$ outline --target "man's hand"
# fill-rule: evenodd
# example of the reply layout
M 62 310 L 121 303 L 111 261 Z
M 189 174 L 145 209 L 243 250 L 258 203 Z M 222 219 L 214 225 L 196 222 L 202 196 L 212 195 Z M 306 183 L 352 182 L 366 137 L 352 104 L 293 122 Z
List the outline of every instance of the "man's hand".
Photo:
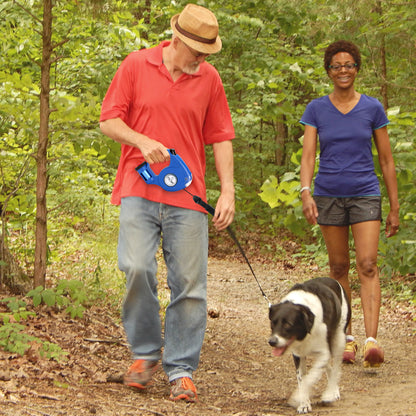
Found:
M 215 209 L 215 214 L 213 218 L 213 223 L 215 227 L 219 232 L 227 228 L 233 221 L 235 212 L 235 208 L 234 193 L 230 194 L 221 194 L 217 202 Z
M 170 158 L 170 154 L 165 146 L 159 142 L 135 131 L 128 126 L 124 121 L 119 118 L 105 120 L 99 124 L 103 133 L 114 140 L 122 144 L 123 144 L 138 148 L 141 152 L 146 162 L 150 164 L 168 162 Z
M 150 164 L 168 162 L 170 158 L 170 154 L 165 146 L 161 144 L 161 143 L 147 137 L 148 136 L 142 136 L 147 138 L 141 140 L 139 145 L 137 146 L 141 152 L 146 162 Z

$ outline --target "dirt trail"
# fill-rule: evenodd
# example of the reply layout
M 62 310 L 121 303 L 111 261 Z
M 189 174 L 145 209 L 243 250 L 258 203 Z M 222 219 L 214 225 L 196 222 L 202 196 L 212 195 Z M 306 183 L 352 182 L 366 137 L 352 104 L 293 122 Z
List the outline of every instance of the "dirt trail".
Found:
M 259 416 L 295 415 L 296 411 L 285 404 L 296 383 L 293 362 L 290 356 L 272 357 L 267 341 L 269 334 L 268 307 L 245 263 L 209 259 L 209 296 L 208 309 L 210 316 L 199 369 L 193 376 L 199 392 L 200 402 L 196 404 L 173 403 L 168 400 L 169 388 L 165 375 L 159 370 L 152 385 L 145 393 L 138 393 L 123 386 L 120 382 L 122 373 L 129 364 L 129 354 L 122 329 L 106 311 L 95 309 L 88 312 L 83 322 L 73 321 L 45 310 L 31 326 L 38 331 L 53 334 L 53 340 L 70 352 L 68 363 L 59 365 L 34 357 L 18 357 L 0 352 L 0 415 L 103 415 L 120 415 Z M 325 406 L 318 402 L 323 383 L 314 391 L 311 415 L 352 416 L 408 416 L 416 414 L 416 323 L 408 318 L 414 307 L 403 305 L 395 307 L 385 303 L 382 310 L 379 339 L 385 350 L 386 362 L 377 372 L 363 369 L 361 353 L 355 365 L 344 365 L 341 383 L 341 401 Z M 293 283 L 313 276 L 297 270 L 284 270 L 278 266 L 254 264 L 254 268 L 266 293 L 272 302 L 277 302 Z M 355 303 L 353 321 L 355 335 L 360 343 L 364 340 L 362 318 L 359 305 Z

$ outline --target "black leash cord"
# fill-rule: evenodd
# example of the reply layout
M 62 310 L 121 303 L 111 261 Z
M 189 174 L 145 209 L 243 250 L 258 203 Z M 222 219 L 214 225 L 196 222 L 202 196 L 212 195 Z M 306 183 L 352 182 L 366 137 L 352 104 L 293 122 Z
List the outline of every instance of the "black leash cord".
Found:
M 229 225 L 226 229 L 228 233 L 235 243 L 239 249 L 249 268 L 253 276 L 254 277 L 263 297 L 267 301 L 270 309 L 271 303 L 263 290 L 248 259 L 234 232 Z M 191 195 L 195 203 L 203 207 L 207 212 L 213 216 L 215 215 L 215 209 L 210 205 L 206 202 L 201 199 L 200 197 L 189 192 L 188 190 L 184 189 L 189 195 Z

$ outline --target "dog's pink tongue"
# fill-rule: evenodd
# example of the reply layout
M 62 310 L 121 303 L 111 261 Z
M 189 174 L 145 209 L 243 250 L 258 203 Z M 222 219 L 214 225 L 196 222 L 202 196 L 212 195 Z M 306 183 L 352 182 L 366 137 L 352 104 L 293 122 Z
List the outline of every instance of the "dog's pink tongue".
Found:
M 273 347 L 272 354 L 277 357 L 282 356 L 286 348 L 284 347 L 275 347 L 274 349 Z

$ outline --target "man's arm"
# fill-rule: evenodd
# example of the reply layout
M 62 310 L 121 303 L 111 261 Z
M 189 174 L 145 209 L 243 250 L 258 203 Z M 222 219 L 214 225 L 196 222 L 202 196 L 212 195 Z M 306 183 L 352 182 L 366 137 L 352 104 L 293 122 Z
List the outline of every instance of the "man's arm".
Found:
M 160 162 L 165 162 L 169 161 L 170 156 L 165 146 L 164 146 L 159 142 L 152 139 L 131 129 L 122 119 L 118 118 L 110 119 L 100 122 L 100 130 L 107 136 L 121 144 L 127 145 L 138 148 L 141 152 L 145 160 L 150 164 Z
M 234 170 L 233 149 L 231 140 L 213 144 L 213 149 L 217 173 L 221 184 L 221 193 L 216 205 L 215 211 L 215 215 L 213 219 L 213 223 L 218 231 L 225 229 L 231 224 L 234 218 L 235 208 Z

